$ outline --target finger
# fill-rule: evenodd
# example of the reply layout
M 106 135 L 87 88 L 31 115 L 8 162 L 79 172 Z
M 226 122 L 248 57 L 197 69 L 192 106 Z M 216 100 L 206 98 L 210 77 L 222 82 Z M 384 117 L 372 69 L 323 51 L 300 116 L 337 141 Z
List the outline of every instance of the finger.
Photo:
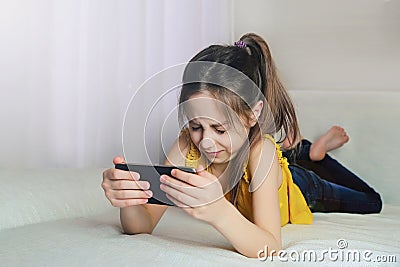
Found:
M 122 208 L 130 206 L 132 206 L 146 204 L 148 201 L 147 197 L 146 199 L 124 199 L 120 200 L 118 199 L 114 199 L 110 200 L 111 204 L 116 207 Z
M 210 188 L 222 187 L 221 186 L 221 181 L 215 176 L 211 173 L 207 171 L 200 165 L 198 166 L 197 173 L 199 177 L 201 177 L 205 178 L 204 181 L 208 181 L 209 182 L 201 187 L 201 188 L 205 189 L 209 187 Z
M 116 156 L 115 158 L 114 156 L 113 163 L 114 165 L 119 164 L 121 164 L 126 163 L 124 158 L 121 156 Z
M 200 196 L 205 193 L 198 187 L 193 186 L 174 178 L 167 175 L 162 175 L 160 178 L 160 182 L 179 191 L 196 199 L 200 197 Z
M 189 206 L 194 205 L 194 204 L 196 201 L 196 199 L 182 192 L 175 189 L 164 184 L 160 184 L 160 189 L 177 200 L 178 201 L 187 206 Z
M 116 169 L 114 168 L 115 169 L 110 169 L 112 170 L 110 175 L 109 178 L 111 180 L 139 180 L 140 178 L 140 174 L 136 172 L 133 172 Z
M 211 184 L 215 181 L 216 177 L 210 173 L 206 171 L 200 166 L 196 174 L 192 174 L 178 169 L 173 169 L 171 172 L 172 175 L 177 178 L 189 184 L 194 186 L 203 188 L 210 185 Z
M 111 198 L 122 200 L 123 199 L 145 199 L 149 198 L 153 196 L 153 192 L 149 190 L 111 190 L 110 194 Z
M 204 184 L 204 181 L 199 181 L 197 174 L 195 174 L 189 173 L 178 169 L 174 169 L 170 172 L 173 177 L 178 179 L 190 185 L 198 187 Z
M 110 183 L 110 188 L 114 190 L 146 190 L 150 189 L 150 183 L 146 181 L 141 181 L 123 180 L 116 180 Z
M 160 178 L 160 182 L 167 185 L 172 187 L 180 191 L 182 191 L 188 188 L 196 188 L 194 186 L 175 178 L 167 175 L 161 175 Z
M 215 179 L 215 175 L 214 177 L 210 172 L 206 171 L 202 165 L 199 165 L 196 171 L 199 176 L 206 178 L 212 181 L 213 180 Z
M 205 171 L 205 168 L 200 164 L 199 164 L 196 170 L 196 172 L 198 172 Z

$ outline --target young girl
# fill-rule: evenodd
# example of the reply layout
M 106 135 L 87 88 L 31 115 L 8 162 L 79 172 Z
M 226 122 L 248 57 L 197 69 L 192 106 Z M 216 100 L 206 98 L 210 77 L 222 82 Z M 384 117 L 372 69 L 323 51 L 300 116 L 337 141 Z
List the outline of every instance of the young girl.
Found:
M 184 165 L 198 168 L 196 174 L 190 174 L 176 169 L 172 171 L 172 177 L 164 175 L 160 177 L 161 187 L 169 199 L 193 217 L 209 223 L 228 239 L 238 252 L 248 257 L 257 257 L 258 252 L 268 246 L 267 254 L 282 248 L 281 227 L 288 223 L 297 223 L 310 224 L 313 218 L 311 211 L 299 187 L 293 182 L 287 161 L 272 136 L 281 131 L 290 132 L 293 140 L 297 140 L 299 135 L 297 120 L 293 105 L 285 89 L 278 78 L 267 44 L 262 38 L 254 34 L 246 34 L 232 46 L 213 45 L 203 50 L 191 59 L 185 70 L 179 102 L 179 119 L 184 127 L 178 139 L 167 156 L 166 164 L 180 166 Z M 124 231 L 129 234 L 144 233 L 151 233 L 168 206 L 146 204 L 148 198 L 153 196 L 148 182 L 140 180 L 138 173 L 109 169 L 103 173 L 103 188 L 107 197 L 113 206 L 121 208 L 120 219 Z M 334 197 L 340 197 L 340 188 L 333 187 L 332 192 Z M 306 189 L 314 184 L 313 180 L 303 180 Z M 123 158 L 115 157 L 114 164 L 123 163 Z M 312 202 L 316 200 L 309 197 L 308 201 Z M 318 198 L 319 194 L 312 194 Z

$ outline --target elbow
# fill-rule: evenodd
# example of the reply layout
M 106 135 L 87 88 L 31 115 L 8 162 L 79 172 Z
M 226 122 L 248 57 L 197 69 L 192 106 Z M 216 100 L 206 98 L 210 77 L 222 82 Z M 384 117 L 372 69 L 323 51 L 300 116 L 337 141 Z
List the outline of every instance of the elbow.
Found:
M 129 235 L 144 234 L 150 234 L 152 233 L 152 229 L 148 228 L 150 227 L 142 228 L 132 227 L 121 222 L 122 229 L 122 233 L 125 234 Z
M 122 233 L 125 234 L 131 235 L 140 234 L 151 234 L 153 229 L 153 228 L 150 223 L 137 221 L 129 220 L 122 218 L 121 217 L 120 222 L 122 229 Z
M 133 235 L 138 234 L 136 232 L 132 231 L 131 230 L 126 228 L 122 226 L 122 234 L 131 235 Z

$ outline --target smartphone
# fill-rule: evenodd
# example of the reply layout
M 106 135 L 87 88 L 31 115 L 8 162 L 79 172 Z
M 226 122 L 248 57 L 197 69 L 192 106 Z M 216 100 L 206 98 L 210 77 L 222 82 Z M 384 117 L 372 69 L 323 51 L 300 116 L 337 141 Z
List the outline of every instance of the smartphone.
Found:
M 150 183 L 150 189 L 153 193 L 152 197 L 148 199 L 148 203 L 153 204 L 165 205 L 174 206 L 175 204 L 169 200 L 166 196 L 165 192 L 160 189 L 160 176 L 164 174 L 173 177 L 170 172 L 174 169 L 178 169 L 187 172 L 196 174 L 196 170 L 193 168 L 178 166 L 156 165 L 147 165 L 130 163 L 128 164 L 116 164 L 114 168 L 126 171 L 136 172 L 140 174 L 140 180 L 147 181 Z

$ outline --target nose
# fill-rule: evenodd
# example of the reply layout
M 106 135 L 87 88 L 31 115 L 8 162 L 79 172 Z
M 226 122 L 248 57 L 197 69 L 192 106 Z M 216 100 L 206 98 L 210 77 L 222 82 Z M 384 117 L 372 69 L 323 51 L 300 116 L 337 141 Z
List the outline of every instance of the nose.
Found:
M 200 145 L 201 149 L 210 151 L 211 150 L 215 147 L 215 143 L 213 139 L 207 137 L 202 139 L 199 145 Z

